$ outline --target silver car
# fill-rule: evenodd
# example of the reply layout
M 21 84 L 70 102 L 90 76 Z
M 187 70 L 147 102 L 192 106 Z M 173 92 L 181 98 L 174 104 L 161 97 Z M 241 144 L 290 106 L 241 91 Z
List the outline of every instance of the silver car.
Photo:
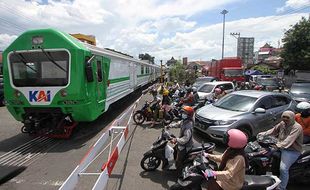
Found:
M 242 90 L 244 91 L 236 91 L 227 95 L 215 103 L 207 105 L 196 111 L 194 129 L 201 131 L 214 140 L 222 140 L 223 135 L 229 128 L 238 128 L 245 132 L 250 138 L 256 136 L 260 132 L 271 128 L 281 120 L 281 115 L 286 109 L 295 110 L 296 102 L 288 95 L 279 93 L 262 91 Z

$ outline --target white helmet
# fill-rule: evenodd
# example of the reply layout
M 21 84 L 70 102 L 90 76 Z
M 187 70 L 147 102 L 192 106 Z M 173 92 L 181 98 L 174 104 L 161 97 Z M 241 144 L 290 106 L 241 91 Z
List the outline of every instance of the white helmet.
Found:
M 197 88 L 196 87 L 192 87 L 192 91 L 195 92 L 197 92 Z
M 296 107 L 297 107 L 297 109 L 301 110 L 305 110 L 310 109 L 310 103 L 306 102 L 302 102 L 298 103 Z

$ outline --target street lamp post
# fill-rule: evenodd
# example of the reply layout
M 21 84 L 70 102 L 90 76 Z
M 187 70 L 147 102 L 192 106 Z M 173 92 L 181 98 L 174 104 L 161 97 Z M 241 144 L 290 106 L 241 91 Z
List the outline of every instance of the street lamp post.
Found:
M 225 16 L 228 12 L 228 11 L 224 9 L 225 10 L 222 10 L 221 14 L 223 14 L 223 31 L 222 46 L 222 60 L 224 57 L 224 41 L 225 27 Z

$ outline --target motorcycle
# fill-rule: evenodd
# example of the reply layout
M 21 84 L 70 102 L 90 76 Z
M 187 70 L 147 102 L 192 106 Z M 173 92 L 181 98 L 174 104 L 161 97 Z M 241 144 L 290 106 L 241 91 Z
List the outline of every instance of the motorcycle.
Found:
M 182 177 L 178 179 L 176 183 L 170 187 L 170 190 L 201 190 L 201 184 L 206 180 L 204 175 L 203 172 L 207 169 L 211 169 L 217 171 L 218 167 L 216 163 L 204 157 L 203 153 L 201 153 L 200 156 L 197 156 L 192 163 L 192 165 L 189 165 L 184 168 L 182 172 Z M 279 178 L 275 176 L 270 175 L 260 176 L 250 175 L 246 175 L 245 178 L 244 184 L 241 190 L 271 190 L 276 189 L 280 182 Z
M 154 118 L 155 110 L 151 108 L 151 106 L 149 102 L 147 100 L 144 105 L 141 109 L 136 111 L 133 116 L 133 118 L 134 122 L 138 125 L 140 125 L 145 121 L 150 121 Z M 160 109 L 158 114 L 158 118 L 162 120 L 165 125 L 168 124 L 169 124 L 172 122 L 173 118 L 170 114 Z
M 160 165 L 162 161 L 162 168 L 165 169 L 165 167 L 168 163 L 168 161 L 174 160 L 174 157 L 173 152 L 174 154 L 173 148 L 168 145 L 169 140 L 176 136 L 170 135 L 166 128 L 166 127 L 162 130 L 161 134 L 151 147 L 151 149 L 144 153 L 143 157 L 141 160 L 140 165 L 144 171 L 151 171 L 156 170 Z M 201 146 L 194 145 L 194 147 L 187 153 L 186 158 L 183 163 L 183 165 L 185 165 L 192 162 L 193 159 L 202 151 L 210 153 L 214 150 L 216 144 L 212 143 L 206 143 Z
M 279 170 L 281 158 L 280 152 L 275 150 L 273 147 L 277 143 L 277 139 L 275 137 L 271 136 L 260 137 L 258 136 L 257 140 L 253 142 L 248 143 L 245 149 L 249 162 L 249 167 L 246 173 L 248 174 L 263 175 L 267 172 L 271 172 L 275 175 L 279 176 Z M 310 144 L 304 144 L 302 153 L 294 164 L 290 167 L 289 174 L 290 177 L 289 182 L 292 183 L 309 184 L 310 172 Z

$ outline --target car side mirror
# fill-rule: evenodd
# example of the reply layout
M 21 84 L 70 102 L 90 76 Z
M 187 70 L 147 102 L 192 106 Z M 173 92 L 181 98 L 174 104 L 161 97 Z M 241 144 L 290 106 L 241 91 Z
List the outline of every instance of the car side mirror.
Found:
M 266 113 L 266 110 L 263 108 L 256 108 L 253 113 Z

